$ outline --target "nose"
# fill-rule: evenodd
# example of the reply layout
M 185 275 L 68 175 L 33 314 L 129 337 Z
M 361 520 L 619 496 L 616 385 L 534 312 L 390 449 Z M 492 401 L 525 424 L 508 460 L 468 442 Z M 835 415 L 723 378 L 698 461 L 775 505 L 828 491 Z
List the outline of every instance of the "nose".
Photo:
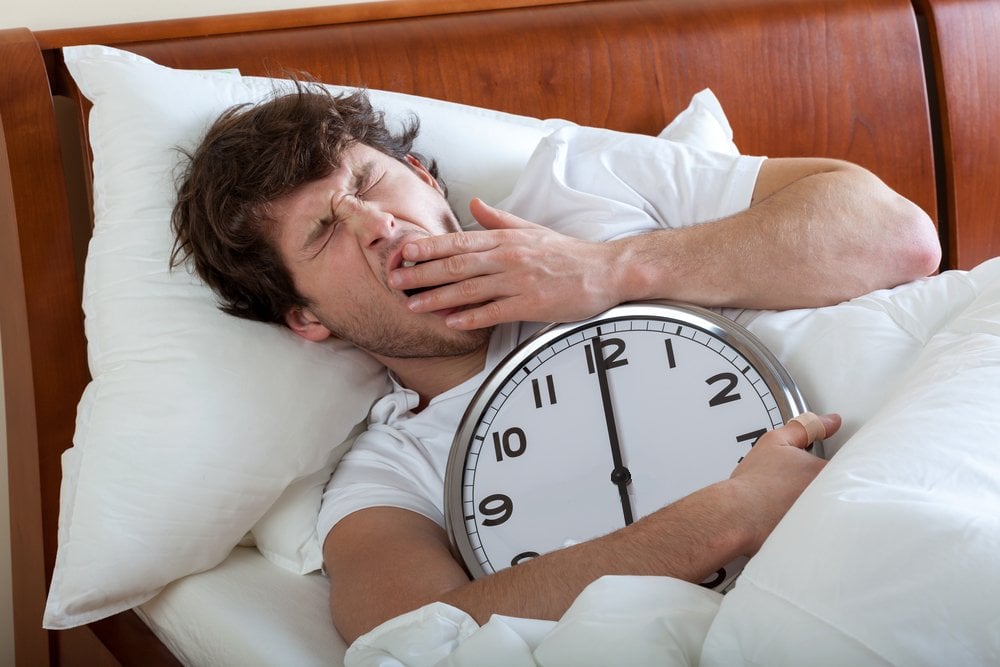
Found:
M 342 210 L 337 212 L 342 216 L 342 221 L 361 242 L 364 246 L 375 246 L 381 241 L 391 239 L 396 231 L 396 222 L 393 215 L 369 203 L 355 197 L 346 197 L 341 204 Z

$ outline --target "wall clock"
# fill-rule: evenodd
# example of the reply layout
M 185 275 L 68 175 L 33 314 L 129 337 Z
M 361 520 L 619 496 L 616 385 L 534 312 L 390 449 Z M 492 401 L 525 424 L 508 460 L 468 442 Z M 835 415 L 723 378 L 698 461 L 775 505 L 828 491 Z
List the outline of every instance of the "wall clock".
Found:
M 645 302 L 618 306 L 586 321 L 548 326 L 518 346 L 488 376 L 469 404 L 453 443 L 445 479 L 446 524 L 452 546 L 474 578 L 489 574 L 545 553 L 612 532 L 700 488 L 726 478 L 760 436 L 807 409 L 792 379 L 770 352 L 743 327 L 709 310 L 674 303 Z M 730 563 L 702 584 L 726 591 L 747 560 L 742 558 Z

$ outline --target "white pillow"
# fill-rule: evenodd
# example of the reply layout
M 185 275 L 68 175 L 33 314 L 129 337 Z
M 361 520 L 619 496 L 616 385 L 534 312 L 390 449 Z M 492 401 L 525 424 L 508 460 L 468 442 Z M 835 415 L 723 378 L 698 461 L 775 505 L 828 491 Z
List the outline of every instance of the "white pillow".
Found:
M 305 342 L 282 327 L 245 321 L 220 313 L 212 293 L 189 271 L 167 269 L 172 240 L 169 222 L 180 155 L 176 147 L 193 148 L 217 114 L 235 104 L 260 100 L 287 83 L 224 72 L 173 70 L 127 52 L 100 46 L 66 47 L 65 61 L 79 88 L 91 102 L 90 139 L 94 157 L 95 226 L 86 265 L 84 304 L 92 381 L 80 402 L 74 446 L 64 454 L 58 553 L 43 624 L 55 630 L 87 623 L 145 602 L 172 580 L 216 566 L 250 530 L 260 551 L 272 562 L 298 573 L 319 569 L 322 555 L 314 526 L 323 486 L 349 442 L 348 436 L 386 386 L 385 372 L 364 354 L 338 342 L 320 345 Z M 456 212 L 469 225 L 468 202 L 474 195 L 493 203 L 506 196 L 538 140 L 566 121 L 545 121 L 407 95 L 370 90 L 373 101 L 394 124 L 416 112 L 423 128 L 414 149 L 437 160 Z M 672 126 L 681 139 L 721 150 L 733 150 L 731 131 L 711 93 L 705 92 Z

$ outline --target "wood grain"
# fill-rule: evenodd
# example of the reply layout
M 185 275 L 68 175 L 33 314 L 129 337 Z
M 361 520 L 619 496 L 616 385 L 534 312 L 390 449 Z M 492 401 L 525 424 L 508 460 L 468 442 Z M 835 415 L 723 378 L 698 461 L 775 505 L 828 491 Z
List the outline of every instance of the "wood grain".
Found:
M 1000 132 L 1000 9 L 996 3 L 961 0 L 919 0 L 918 6 L 928 19 L 941 119 L 945 184 L 948 227 L 947 245 L 949 267 L 967 269 L 1000 254 Z

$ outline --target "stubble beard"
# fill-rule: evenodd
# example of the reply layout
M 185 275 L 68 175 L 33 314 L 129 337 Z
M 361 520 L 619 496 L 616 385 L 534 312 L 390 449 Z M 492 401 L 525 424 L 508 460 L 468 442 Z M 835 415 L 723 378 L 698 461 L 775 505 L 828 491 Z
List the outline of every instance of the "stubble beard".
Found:
M 337 326 L 324 325 L 336 336 L 372 354 L 387 358 L 408 359 L 459 356 L 470 353 L 488 344 L 493 328 L 469 330 L 450 330 L 444 331 L 434 328 L 418 326 L 412 321 L 405 322 L 395 321 L 373 307 L 367 310 L 360 309 L 362 315 L 349 325 Z
M 494 327 L 470 330 L 444 330 L 422 325 L 412 320 L 405 321 L 388 317 L 381 304 L 371 302 L 366 304 L 356 303 L 353 321 L 336 324 L 326 321 L 321 322 L 333 335 L 354 345 L 372 354 L 387 358 L 408 359 L 459 356 L 471 353 L 488 343 Z M 462 232 L 457 215 L 442 196 L 443 208 L 439 215 L 439 221 L 444 233 Z M 386 249 L 385 255 L 390 254 L 393 249 Z M 385 266 L 385 257 L 380 265 Z

